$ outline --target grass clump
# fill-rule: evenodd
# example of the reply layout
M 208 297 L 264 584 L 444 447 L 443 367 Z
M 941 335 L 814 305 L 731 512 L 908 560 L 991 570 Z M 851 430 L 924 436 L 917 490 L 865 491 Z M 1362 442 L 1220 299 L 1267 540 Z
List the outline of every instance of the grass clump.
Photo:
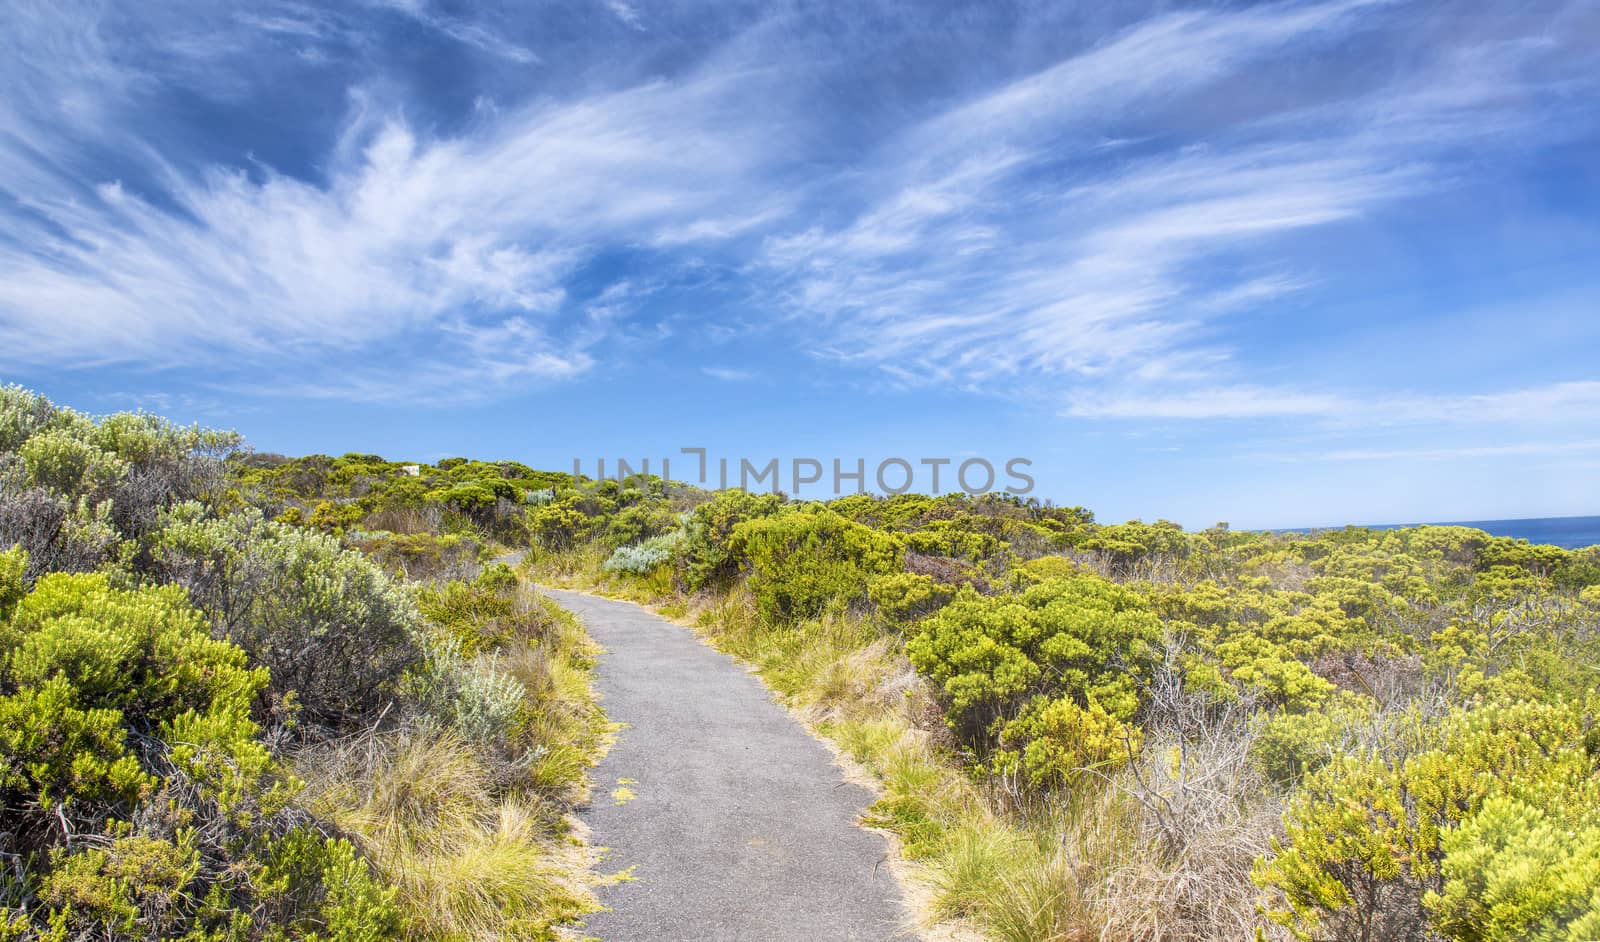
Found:
M 349 833 L 387 883 L 397 888 L 406 914 L 404 939 L 480 942 L 510 938 L 554 939 L 555 925 L 594 910 L 595 904 L 583 882 L 573 880 L 579 849 L 551 835 L 561 834 L 560 812 L 537 797 L 507 790 L 470 744 L 447 734 L 400 734 L 324 749 L 301 760 L 317 784 L 311 806 Z

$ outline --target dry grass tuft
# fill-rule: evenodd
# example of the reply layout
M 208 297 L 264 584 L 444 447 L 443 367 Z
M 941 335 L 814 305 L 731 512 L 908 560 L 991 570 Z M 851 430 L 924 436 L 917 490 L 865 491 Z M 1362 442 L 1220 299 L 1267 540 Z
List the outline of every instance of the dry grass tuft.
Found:
M 553 924 L 597 908 L 586 887 L 573 882 L 575 847 L 549 838 L 560 814 L 543 803 L 510 795 L 497 797 L 494 778 L 469 745 L 447 735 L 390 734 L 347 741 L 301 757 L 301 765 L 311 772 L 313 807 L 350 835 L 387 882 L 398 887 L 407 918 L 407 939 L 482 942 L 517 937 L 547 938 Z

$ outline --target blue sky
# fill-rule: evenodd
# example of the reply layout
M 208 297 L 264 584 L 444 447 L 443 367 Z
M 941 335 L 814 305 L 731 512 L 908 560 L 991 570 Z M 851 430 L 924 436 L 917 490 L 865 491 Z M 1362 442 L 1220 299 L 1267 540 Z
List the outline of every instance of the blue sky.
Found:
M 1590 2 L 1173 4 L 686 3 L 603 0 L 558 3 L 98 4 L 11 2 L 0 57 L 0 376 L 94 413 L 134 407 L 243 431 L 262 450 L 510 457 L 549 467 L 707 447 L 715 457 L 1030 457 L 1039 496 L 1090 506 L 1100 517 L 1271 526 L 1600 513 L 1600 5 Z

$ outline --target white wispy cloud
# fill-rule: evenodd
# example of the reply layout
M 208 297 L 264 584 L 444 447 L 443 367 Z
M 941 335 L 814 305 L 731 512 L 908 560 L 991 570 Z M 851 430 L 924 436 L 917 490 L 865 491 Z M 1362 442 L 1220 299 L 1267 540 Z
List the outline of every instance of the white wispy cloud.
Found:
M 1442 395 L 1400 396 L 1380 401 L 1380 417 L 1389 421 L 1418 423 L 1433 422 L 1525 423 L 1556 418 L 1573 422 L 1600 421 L 1600 381 L 1575 381 L 1549 384 L 1513 390 L 1452 396 Z
M 1520 442 L 1498 445 L 1474 445 L 1447 447 L 1383 449 L 1344 449 L 1258 456 L 1293 462 L 1376 462 L 1389 463 L 1407 461 L 1443 462 L 1503 458 L 1552 457 L 1560 458 L 1589 455 L 1600 451 L 1600 438 L 1573 441 L 1544 441 Z
M 1127 112 L 1210 102 L 1207 88 L 1247 67 L 1260 74 L 1372 28 L 1363 2 L 1171 14 L 1140 24 L 1114 40 L 928 120 L 882 153 L 863 211 L 845 224 L 767 241 L 765 261 L 785 276 L 786 302 L 796 317 L 828 324 L 816 353 L 878 369 L 903 385 L 971 385 L 1026 398 L 1063 397 L 1068 416 L 1137 421 L 1308 420 L 1350 431 L 1374 425 L 1600 422 L 1590 383 L 1461 395 L 1400 395 L 1389 389 L 1329 389 L 1325 382 L 1269 385 L 1251 383 L 1226 322 L 1247 310 L 1269 309 L 1323 277 L 1317 270 L 1287 270 L 1274 262 L 1274 243 L 1299 231 L 1359 219 L 1420 194 L 1455 186 L 1457 155 L 1521 149 L 1595 124 L 1572 109 L 1596 90 L 1592 75 L 1570 67 L 1577 54 L 1552 20 L 1520 24 L 1525 35 L 1471 34 L 1437 46 L 1411 69 L 1334 98 L 1237 120 L 1217 117 L 1210 134 L 1180 149 L 1138 149 L 1107 161 L 1108 123 Z M 1566 69 L 1546 70 L 1551 56 L 1567 56 Z
M 1066 411 L 1068 415 L 1086 418 L 1129 419 L 1240 419 L 1298 417 L 1329 417 L 1345 415 L 1356 406 L 1351 400 L 1336 395 L 1308 393 L 1295 389 L 1248 386 L 1229 386 L 1194 389 L 1165 396 L 1082 395 L 1073 399 Z
M 1136 388 L 1072 396 L 1064 414 L 1074 417 L 1133 420 L 1192 420 L 1286 418 L 1292 417 L 1322 419 L 1337 427 L 1374 428 L 1416 426 L 1502 425 L 1525 426 L 1551 422 L 1577 426 L 1600 423 L 1600 381 L 1573 381 L 1483 393 L 1431 394 L 1394 390 L 1362 395 L 1334 392 L 1313 392 L 1297 387 L 1271 387 L 1240 384 L 1198 387 L 1164 394 L 1148 394 Z
M 160 367 L 199 361 L 289 367 L 302 392 L 390 398 L 429 394 L 454 386 L 479 392 L 574 376 L 593 364 L 588 348 L 606 336 L 593 327 L 626 300 L 608 291 L 591 311 L 568 281 L 597 249 L 634 240 L 686 242 L 715 237 L 729 225 L 723 201 L 753 164 L 764 140 L 736 121 L 728 94 L 736 76 L 706 75 L 560 103 L 541 102 L 506 113 L 460 137 L 426 136 L 398 113 L 357 96 L 325 183 L 310 183 L 266 168 L 181 173 L 152 151 L 147 164 L 155 189 L 134 189 L 118 179 L 85 179 L 60 128 L 0 111 L 0 168 L 19 211 L 0 214 L 0 362 L 81 365 L 118 362 Z M 92 51 L 67 74 L 65 89 L 83 88 L 101 101 L 112 94 L 107 57 Z M 108 119 L 104 134 L 127 140 L 135 131 Z
M 616 18 L 629 27 L 636 29 L 643 29 L 642 19 L 636 7 L 624 0 L 603 0 L 605 6 Z
M 701 372 L 712 378 L 728 382 L 745 382 L 754 378 L 754 374 L 747 370 L 722 367 L 702 367 Z
M 1361 85 L 1357 94 L 1214 121 L 1209 134 L 1183 146 L 1106 155 L 1111 126 L 1128 113 L 1221 109 L 1212 85 L 1244 73 L 1262 75 L 1369 29 L 1378 4 L 1333 3 L 1169 14 L 1141 23 L 1097 47 L 940 114 L 885 147 L 868 179 L 863 209 L 843 224 L 770 239 L 765 252 L 794 317 L 827 325 L 816 352 L 845 362 L 874 365 L 905 383 L 964 383 L 1067 398 L 1071 415 L 1110 418 L 1253 418 L 1377 413 L 1359 392 L 1335 394 L 1312 388 L 1268 388 L 1240 382 L 1227 318 L 1276 303 L 1317 282 L 1320 272 L 1287 270 L 1273 261 L 1276 243 L 1300 231 L 1358 219 L 1413 196 L 1451 187 L 1458 153 L 1562 139 L 1581 118 L 1571 110 L 1574 90 L 1596 86 L 1577 69 L 1545 70 L 1545 58 L 1565 42 L 1535 22 L 1524 35 L 1459 37 L 1388 80 Z M 1406 422 L 1450 404 L 1406 403 Z M 1489 402 L 1461 406 L 1461 414 L 1493 415 Z
M 521 64 L 537 63 L 540 58 L 532 51 L 479 24 L 465 21 L 439 11 L 427 0 L 369 0 L 373 5 L 394 10 L 429 28 L 458 41 Z

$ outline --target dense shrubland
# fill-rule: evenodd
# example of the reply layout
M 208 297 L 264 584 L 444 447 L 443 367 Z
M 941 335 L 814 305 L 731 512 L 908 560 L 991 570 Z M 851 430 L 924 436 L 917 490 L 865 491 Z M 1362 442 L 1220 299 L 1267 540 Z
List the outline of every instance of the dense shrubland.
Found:
M 824 504 L 610 482 L 599 490 L 556 489 L 559 524 L 533 530 L 538 571 L 654 603 L 696 620 L 718 645 L 755 663 L 767 680 L 883 782 L 869 820 L 894 832 L 935 889 L 934 915 L 963 917 L 998 939 L 1584 940 L 1600 934 L 1600 733 L 1595 723 L 1600 642 L 1600 547 L 1571 552 L 1451 526 L 1281 534 L 1184 530 L 1170 523 L 1099 525 L 1087 511 L 996 497 L 852 496 Z
M 249 453 L 234 434 L 179 427 L 148 415 L 85 416 L 14 387 L 0 387 L 0 939 L 457 940 L 554 937 L 555 926 L 592 908 L 586 854 L 567 829 L 566 812 L 581 795 L 606 731 L 588 686 L 591 646 L 572 618 L 537 595 L 507 565 L 484 565 L 500 545 L 526 542 L 531 509 L 560 478 L 515 465 L 455 460 L 410 467 L 365 455 L 292 459 Z
M 493 557 L 529 545 L 533 572 L 661 604 L 759 668 L 768 683 L 882 782 L 868 820 L 892 832 L 932 889 L 932 915 L 962 919 L 996 939 L 1578 940 L 1600 936 L 1600 731 L 1595 725 L 1600 548 L 1569 552 L 1449 526 L 1276 535 L 1136 522 L 1103 526 L 1086 511 L 998 497 L 853 496 L 822 504 L 733 491 L 712 494 L 649 478 L 585 483 L 511 462 L 400 463 L 360 454 L 290 458 L 248 452 L 234 434 L 178 427 L 148 415 L 89 418 L 15 388 L 0 388 L 0 940 L 145 938 L 354 940 L 546 938 L 589 907 L 583 853 L 564 823 L 607 732 L 587 683 L 592 651 L 579 626 Z

